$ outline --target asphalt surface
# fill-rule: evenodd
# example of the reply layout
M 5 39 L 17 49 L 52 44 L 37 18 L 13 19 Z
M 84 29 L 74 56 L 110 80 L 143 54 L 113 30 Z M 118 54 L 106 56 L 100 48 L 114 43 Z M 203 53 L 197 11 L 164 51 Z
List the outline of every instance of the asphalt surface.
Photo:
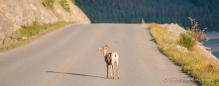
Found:
M 155 43 L 153 42 L 146 25 L 134 24 L 90 24 L 86 25 L 69 25 L 61 28 L 45 36 L 30 43 L 15 49 L 4 52 L 0 54 L 0 86 L 196 86 L 198 83 L 193 82 L 191 77 L 182 72 L 181 68 L 177 66 L 165 56 L 159 52 Z M 106 79 L 106 67 L 104 59 L 102 52 L 98 51 L 98 47 L 105 45 L 106 43 L 111 48 L 107 51 L 111 52 L 116 51 L 119 55 L 120 79 L 115 78 L 114 80 L 110 79 Z M 115 70 L 115 77 L 117 74 Z

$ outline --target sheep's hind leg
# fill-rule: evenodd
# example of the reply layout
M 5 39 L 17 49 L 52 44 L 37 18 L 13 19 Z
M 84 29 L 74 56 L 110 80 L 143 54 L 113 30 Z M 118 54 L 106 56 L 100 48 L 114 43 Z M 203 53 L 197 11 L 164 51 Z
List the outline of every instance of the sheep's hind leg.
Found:
M 116 64 L 117 68 L 117 72 L 118 80 L 120 78 L 119 73 L 119 68 L 118 63 Z
M 119 70 L 117 66 L 117 72 L 118 80 L 120 78 L 119 74 Z

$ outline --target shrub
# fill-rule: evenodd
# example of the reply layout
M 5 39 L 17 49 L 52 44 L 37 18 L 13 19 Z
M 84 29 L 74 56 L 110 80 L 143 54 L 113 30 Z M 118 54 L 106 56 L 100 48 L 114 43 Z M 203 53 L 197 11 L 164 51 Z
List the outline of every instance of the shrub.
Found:
M 68 12 L 70 12 L 70 8 L 68 3 L 67 0 L 60 0 L 60 2 L 59 2 L 62 7 Z
M 75 0 L 71 0 L 73 4 L 75 4 L 76 6 L 76 4 Z
M 142 22 L 140 23 L 145 24 L 145 22 L 143 18 L 142 17 Z
M 208 38 L 204 32 L 207 28 L 204 28 L 202 31 L 198 26 L 198 21 L 197 23 L 194 18 L 193 20 L 190 16 L 189 18 L 191 23 L 192 29 L 191 27 L 191 32 L 193 36 L 193 39 L 194 37 L 195 41 L 204 40 L 208 40 Z
M 180 37 L 177 43 L 178 44 L 183 46 L 187 48 L 187 49 L 191 49 L 195 44 L 196 41 L 195 40 L 193 37 L 193 32 L 192 34 L 190 30 L 185 33 L 180 34 Z
M 44 0 L 42 4 L 46 7 L 52 9 L 53 9 L 53 5 L 55 1 L 56 0 Z
M 179 40 L 177 42 L 178 44 L 183 46 L 189 49 L 190 49 L 195 45 L 197 41 L 202 40 L 208 40 L 208 38 L 205 34 L 204 31 L 206 31 L 204 30 L 208 28 L 204 28 L 203 30 L 200 30 L 198 26 L 198 22 L 195 22 L 195 20 L 189 17 L 191 24 L 192 28 L 187 30 L 186 33 L 181 33 L 180 36 Z

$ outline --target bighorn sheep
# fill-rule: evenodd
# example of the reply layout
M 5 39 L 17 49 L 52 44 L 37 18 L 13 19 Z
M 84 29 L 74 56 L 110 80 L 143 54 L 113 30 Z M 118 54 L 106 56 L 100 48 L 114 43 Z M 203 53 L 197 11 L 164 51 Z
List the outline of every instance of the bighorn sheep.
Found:
M 107 53 L 107 49 L 110 47 L 107 45 L 100 47 L 97 49 L 103 52 L 103 56 L 104 56 L 107 68 L 107 80 L 108 78 L 108 66 L 110 66 L 111 77 L 110 75 L 111 79 L 114 79 L 114 64 L 116 63 L 117 68 L 117 72 L 118 78 L 119 80 L 119 70 L 118 66 L 119 62 L 118 63 L 119 57 L 119 55 L 115 52 L 113 52 Z

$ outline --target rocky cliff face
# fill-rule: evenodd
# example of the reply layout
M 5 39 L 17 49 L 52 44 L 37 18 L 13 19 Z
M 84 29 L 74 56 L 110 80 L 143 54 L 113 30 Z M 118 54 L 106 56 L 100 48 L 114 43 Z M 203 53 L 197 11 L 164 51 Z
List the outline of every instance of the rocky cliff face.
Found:
M 69 0 L 67 0 L 67 4 L 68 3 L 70 8 L 70 12 L 68 12 L 59 4 L 59 0 L 55 0 L 54 5 L 53 4 L 54 10 L 46 8 L 43 4 L 42 5 L 43 0 L 0 0 L 0 45 L 3 44 L 4 40 L 10 40 L 10 38 L 18 36 L 17 31 L 20 27 L 21 26 L 29 25 L 33 23 L 34 22 L 36 22 L 40 24 L 50 24 L 61 21 L 66 22 L 73 22 L 81 24 L 87 24 L 91 23 L 87 16 L 84 14 L 82 10 L 75 5 Z

